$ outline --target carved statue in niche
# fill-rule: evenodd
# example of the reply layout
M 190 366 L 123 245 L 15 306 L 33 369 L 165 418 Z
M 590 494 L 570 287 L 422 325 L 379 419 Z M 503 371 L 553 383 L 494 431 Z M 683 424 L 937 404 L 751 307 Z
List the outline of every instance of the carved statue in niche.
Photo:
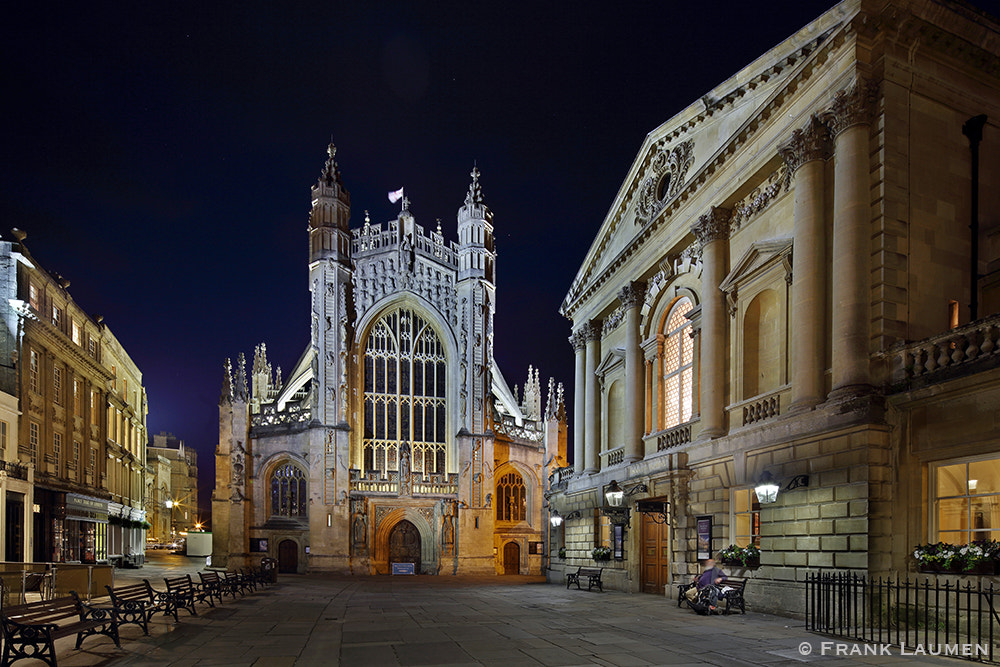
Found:
M 441 501 L 442 523 L 442 553 L 445 555 L 453 555 L 454 551 L 455 531 L 455 516 L 457 503 L 453 500 L 444 499 Z
M 400 495 L 410 495 L 411 484 L 410 451 L 409 443 L 403 442 L 399 448 L 399 491 Z

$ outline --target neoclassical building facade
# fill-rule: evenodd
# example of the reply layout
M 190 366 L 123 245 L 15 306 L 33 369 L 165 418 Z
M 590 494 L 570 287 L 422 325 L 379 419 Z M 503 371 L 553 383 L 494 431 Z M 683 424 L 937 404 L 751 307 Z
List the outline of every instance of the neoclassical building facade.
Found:
M 698 559 L 731 546 L 760 548 L 760 567 L 728 569 L 754 578 L 747 599 L 756 609 L 801 613 L 805 573 L 826 570 L 902 576 L 914 571 L 912 546 L 937 541 L 957 543 L 1000 537 L 1000 376 L 998 350 L 1000 292 L 1000 189 L 989 187 L 1000 175 L 1000 23 L 963 2 L 845 0 L 648 134 L 562 304 L 576 357 L 573 466 L 554 477 L 552 505 L 565 516 L 579 512 L 553 535 L 567 557 L 550 572 L 553 579 L 591 561 L 591 550 L 602 543 L 620 551 L 604 581 L 621 590 L 669 595 L 698 569 Z M 618 530 L 602 506 L 612 480 L 624 489 L 629 522 Z M 776 501 L 764 504 L 753 489 L 767 477 L 780 488 Z
M 417 223 L 404 196 L 398 217 L 378 225 L 366 213 L 362 227 L 349 228 L 351 205 L 331 146 L 326 164 L 313 190 L 309 227 L 309 277 L 311 293 L 311 341 L 286 380 L 270 364 L 264 344 L 258 347 L 248 370 L 241 354 L 234 368 L 227 362 L 220 408 L 220 431 L 213 502 L 213 564 L 238 567 L 267 555 L 279 560 L 279 572 L 331 571 L 378 575 L 411 567 L 416 574 L 541 574 L 547 533 L 542 491 L 551 470 L 566 463 L 566 429 L 561 387 L 550 380 L 544 408 L 539 372 L 530 368 L 522 394 L 509 388 L 493 357 L 496 259 L 492 212 L 484 203 L 477 169 L 457 217 L 458 242 L 446 241 L 440 225 L 430 231 Z

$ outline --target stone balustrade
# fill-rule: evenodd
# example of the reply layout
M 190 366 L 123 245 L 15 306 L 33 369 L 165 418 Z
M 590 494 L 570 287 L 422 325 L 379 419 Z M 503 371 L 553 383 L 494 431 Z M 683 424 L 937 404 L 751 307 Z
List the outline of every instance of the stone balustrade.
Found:
M 952 369 L 993 358 L 997 358 L 1000 353 L 1000 315 L 994 315 L 924 340 L 912 343 L 901 343 L 892 347 L 888 353 L 891 361 L 891 382 L 894 384 L 921 377 L 939 375 L 947 369 Z
M 688 422 L 653 434 L 647 439 L 655 439 L 656 447 L 656 451 L 663 451 L 691 442 L 692 422 Z
M 782 405 L 787 399 L 790 389 L 787 385 L 775 391 L 757 396 L 731 406 L 729 410 L 732 422 L 737 421 L 743 426 L 757 424 L 780 416 Z

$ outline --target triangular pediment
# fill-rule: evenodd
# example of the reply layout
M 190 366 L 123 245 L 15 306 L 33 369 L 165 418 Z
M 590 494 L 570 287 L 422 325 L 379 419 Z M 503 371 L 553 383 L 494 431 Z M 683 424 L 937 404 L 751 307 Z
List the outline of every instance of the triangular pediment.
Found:
M 768 124 L 776 109 L 799 89 L 803 80 L 811 75 L 837 31 L 845 29 L 858 8 L 841 3 L 740 71 L 647 135 L 598 232 L 562 304 L 561 312 L 572 319 L 577 307 L 621 266 L 640 244 L 660 225 L 675 219 L 674 214 L 680 212 L 684 222 L 671 229 L 669 243 L 684 243 L 697 216 L 697 211 L 683 211 L 683 207 L 737 149 Z
M 787 272 L 791 273 L 792 238 L 780 238 L 753 243 L 750 248 L 746 251 L 720 285 L 722 291 L 728 293 L 741 284 L 748 282 L 760 275 L 769 271 L 777 264 L 784 264 Z

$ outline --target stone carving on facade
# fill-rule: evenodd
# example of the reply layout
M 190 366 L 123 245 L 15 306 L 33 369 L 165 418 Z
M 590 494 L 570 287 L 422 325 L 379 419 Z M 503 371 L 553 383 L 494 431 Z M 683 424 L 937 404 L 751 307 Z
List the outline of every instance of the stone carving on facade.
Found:
M 640 281 L 631 281 L 622 288 L 618 294 L 618 298 L 625 310 L 642 305 L 646 284 Z
M 697 222 L 691 229 L 702 248 L 709 243 L 729 238 L 729 222 L 731 210 L 719 207 L 711 207 L 710 211 L 702 215 Z
M 823 114 L 823 120 L 829 125 L 830 131 L 834 137 L 850 127 L 861 124 L 871 124 L 875 110 L 877 106 L 878 92 L 877 86 L 864 80 L 858 80 L 849 89 L 838 91 L 835 95 L 830 110 Z
M 582 329 L 578 329 L 571 334 L 568 339 L 569 342 L 574 351 L 578 351 L 584 349 L 586 345 L 586 340 L 582 333 Z
M 672 198 L 681 190 L 687 172 L 693 163 L 693 140 L 688 140 L 668 150 L 664 147 L 654 156 L 647 176 L 640 187 L 636 209 L 636 224 L 645 224 Z
M 368 502 L 367 498 L 361 497 L 350 499 L 350 503 L 352 518 L 352 550 L 355 555 L 367 555 L 368 551 Z
M 769 206 L 781 192 L 789 190 L 791 172 L 785 162 L 766 179 L 766 181 L 756 188 L 733 207 L 730 220 L 731 234 L 737 231 L 750 220 Z
M 399 447 L 399 479 L 398 492 L 400 496 L 407 497 L 412 495 L 412 477 L 410 455 L 410 448 L 408 443 L 404 442 Z
M 455 526 L 457 511 L 457 501 L 452 499 L 443 499 L 440 501 L 441 523 L 441 547 L 442 555 L 447 556 L 455 555 Z
M 805 163 L 816 160 L 827 160 L 831 154 L 831 146 L 828 128 L 816 115 L 812 115 L 805 128 L 794 130 L 790 139 L 779 147 L 778 151 L 784 160 L 789 173 L 792 174 Z
M 585 341 L 600 340 L 603 333 L 603 322 L 599 319 L 593 319 L 582 325 L 579 331 Z
M 625 306 L 621 306 L 604 318 L 601 331 L 603 335 L 606 335 L 615 329 L 623 323 L 626 309 Z

